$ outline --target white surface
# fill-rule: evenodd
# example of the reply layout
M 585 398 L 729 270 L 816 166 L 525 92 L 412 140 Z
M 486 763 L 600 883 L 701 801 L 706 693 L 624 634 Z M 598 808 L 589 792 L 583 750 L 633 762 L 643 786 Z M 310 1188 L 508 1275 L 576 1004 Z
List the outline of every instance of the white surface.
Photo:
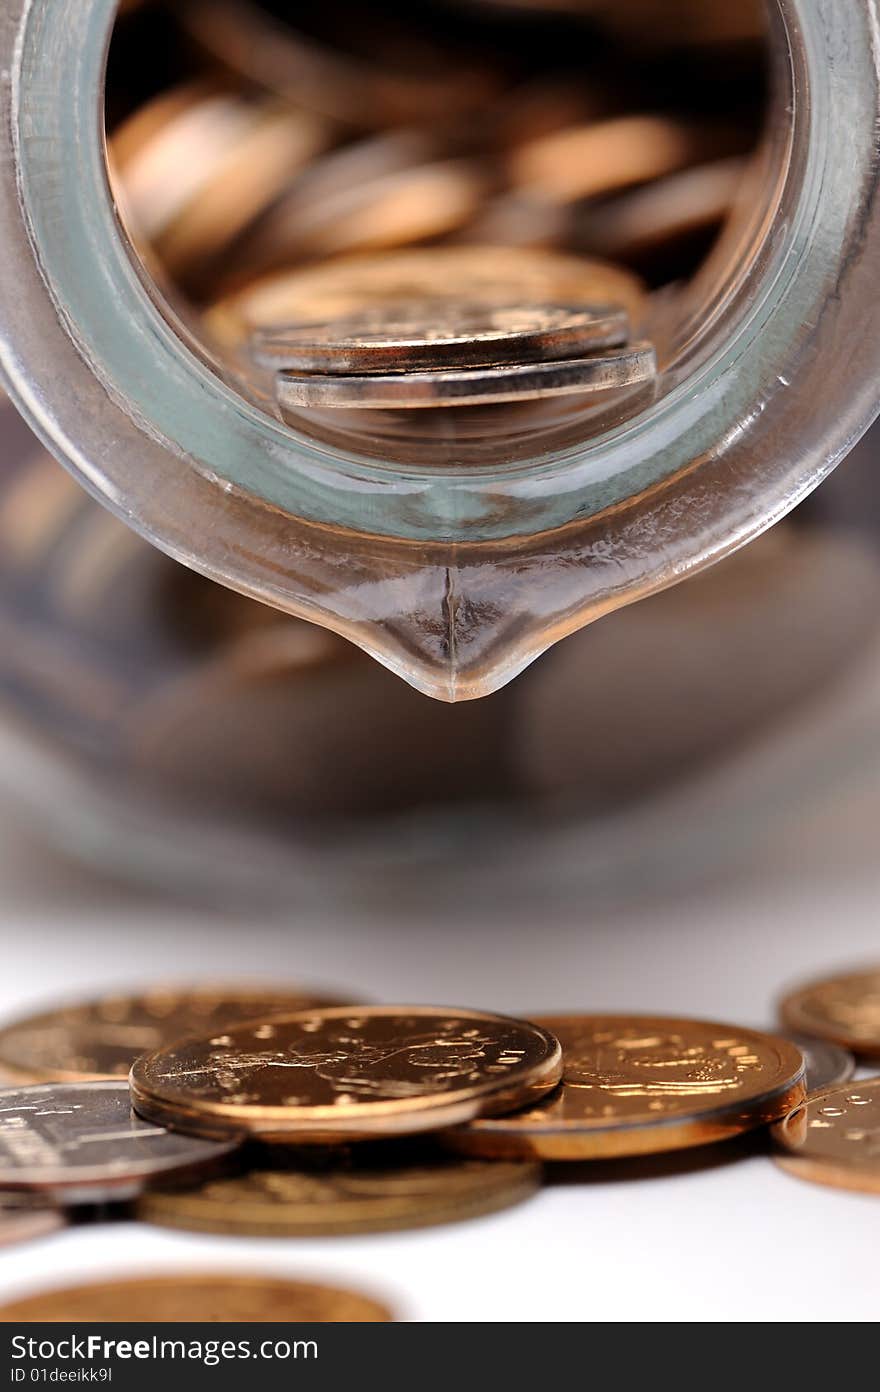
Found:
M 771 1021 L 773 998 L 793 979 L 846 962 L 880 956 L 876 915 L 880 875 L 867 852 L 874 835 L 853 847 L 846 821 L 877 826 L 878 788 L 862 787 L 851 801 L 781 839 L 741 881 L 647 907 L 591 913 L 589 904 L 520 922 L 455 921 L 324 920 L 313 915 L 269 922 L 212 917 L 122 893 L 66 868 L 4 825 L 0 848 L 1 1014 L 60 996 L 156 979 L 261 975 L 351 986 L 378 999 L 441 1001 L 505 1010 L 626 1009 L 701 1015 L 752 1024 Z M 762 1157 L 719 1146 L 712 1153 L 602 1170 L 566 1170 L 532 1201 L 498 1216 L 409 1234 L 320 1241 L 248 1241 L 177 1234 L 131 1224 L 73 1229 L 50 1239 L 0 1252 L 0 1295 L 71 1281 L 170 1268 L 253 1269 L 295 1276 L 309 1274 L 383 1294 L 401 1317 L 424 1320 L 874 1320 L 880 1308 L 880 1200 L 799 1183 Z

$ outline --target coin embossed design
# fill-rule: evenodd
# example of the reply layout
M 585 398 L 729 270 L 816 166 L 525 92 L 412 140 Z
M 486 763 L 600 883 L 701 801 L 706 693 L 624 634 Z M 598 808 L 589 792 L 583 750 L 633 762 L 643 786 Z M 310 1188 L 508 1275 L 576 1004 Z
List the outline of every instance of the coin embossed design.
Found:
M 808 1094 L 847 1082 L 854 1076 L 856 1061 L 852 1053 L 836 1044 L 791 1031 L 781 1036 L 788 1039 L 803 1053 L 806 1067 L 806 1085 Z
M 134 1059 L 166 1043 L 199 1031 L 212 1031 L 237 1022 L 340 1002 L 325 994 L 304 990 L 218 984 L 213 986 L 160 985 L 132 995 L 113 995 L 60 1007 L 11 1022 L 0 1029 L 0 1066 L 14 1081 L 80 1081 L 103 1078 L 127 1078 Z
M 56 1232 L 65 1226 L 65 1218 L 61 1210 L 49 1208 L 10 1207 L 0 1205 L 0 1248 L 38 1239 Z
M 307 1323 L 312 1322 L 385 1322 L 394 1318 L 385 1307 L 359 1293 L 311 1284 L 259 1276 L 172 1273 L 167 1275 L 74 1286 L 37 1293 L 0 1307 L 0 1322 L 130 1322 L 135 1311 L 138 1321 L 154 1323 L 175 1322 Z
M 474 1218 L 506 1208 L 531 1196 L 539 1188 L 541 1171 L 537 1164 L 522 1162 L 487 1162 L 441 1157 L 432 1161 L 400 1167 L 357 1166 L 325 1172 L 291 1169 L 258 1171 L 206 1181 L 196 1189 L 155 1191 L 141 1197 L 136 1216 L 143 1221 L 190 1230 L 263 1237 L 328 1236 L 410 1229 Z
M 556 360 L 624 344 L 628 336 L 628 316 L 612 307 L 574 308 L 552 305 L 484 305 L 453 301 L 446 305 L 414 305 L 369 311 L 351 318 L 308 328 L 280 327 L 255 333 L 252 352 L 263 366 L 310 372 L 357 373 L 497 365 L 507 362 Z
M 480 405 L 616 390 L 650 380 L 656 374 L 657 362 L 653 347 L 642 343 L 577 359 L 442 371 L 355 375 L 349 374 L 331 375 L 280 371 L 276 378 L 276 397 L 282 409 L 310 408 L 363 409 L 409 409 Z
M 781 1019 L 787 1028 L 837 1043 L 859 1055 L 880 1059 L 880 968 L 874 968 L 809 983 L 786 996 L 780 1004 Z
M 561 1040 L 565 1066 L 561 1088 L 537 1106 L 501 1118 L 481 1119 L 444 1135 L 443 1141 L 461 1152 L 492 1157 L 573 1160 L 658 1153 L 721 1140 L 780 1117 L 805 1096 L 803 1056 L 787 1041 L 746 1029 L 700 1021 L 647 1017 L 566 1016 L 542 1018 L 539 1022 Z
M 194 1171 L 214 1165 L 233 1150 L 233 1146 L 175 1134 L 144 1121 L 132 1112 L 126 1082 L 94 1081 L 80 1084 L 37 1085 L 0 1091 L 0 1191 L 31 1190 L 66 1204 L 107 1201 L 135 1197 L 151 1180 L 174 1173 Z
M 141 1115 L 185 1131 L 208 1136 L 255 1135 L 278 1140 L 320 1142 L 404 1134 L 455 1125 L 479 1115 L 508 1110 L 553 1088 L 562 1073 L 559 1042 L 533 1023 L 467 1010 L 455 1011 L 432 1007 L 372 1007 L 357 1010 L 334 1008 L 236 1027 L 211 1037 L 184 1040 L 137 1061 L 131 1071 L 132 1102 Z
M 800 1178 L 841 1188 L 880 1193 L 880 1077 L 840 1085 L 810 1096 L 773 1129 L 777 1163 L 788 1172 Z

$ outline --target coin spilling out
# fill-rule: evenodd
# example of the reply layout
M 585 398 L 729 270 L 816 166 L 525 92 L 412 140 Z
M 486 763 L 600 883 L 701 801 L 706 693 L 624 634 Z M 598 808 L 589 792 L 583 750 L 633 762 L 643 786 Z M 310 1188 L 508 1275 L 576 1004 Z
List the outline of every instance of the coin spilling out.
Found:
M 780 1002 L 780 1017 L 789 1029 L 831 1041 L 851 1050 L 857 1055 L 880 1059 L 880 968 L 873 968 L 810 983 L 790 993 Z
M 854 1076 L 856 1061 L 851 1052 L 833 1043 L 795 1032 L 785 1032 L 782 1036 L 799 1048 L 804 1057 L 806 1069 L 806 1085 L 808 1094 L 847 1082 Z
M 65 1216 L 61 1210 L 53 1208 L 8 1207 L 0 1203 L 0 1248 L 27 1242 L 52 1234 L 65 1226 Z
M 79 1081 L 113 1077 L 126 1078 L 135 1059 L 185 1035 L 215 1031 L 238 1022 L 340 1003 L 340 997 L 299 987 L 218 984 L 195 987 L 179 984 L 153 986 L 138 994 L 110 995 L 29 1016 L 0 1027 L 0 1068 L 15 1081 Z
M 384 1306 L 359 1293 L 306 1283 L 258 1276 L 172 1273 L 165 1275 L 67 1287 L 36 1293 L 0 1307 L 0 1322 L 123 1322 L 150 1322 L 235 1323 L 386 1322 L 394 1318 Z
M 880 1193 L 880 1077 L 831 1088 L 809 1097 L 773 1129 L 777 1164 L 799 1178 L 840 1188 Z
M 230 1143 L 212 1142 L 168 1132 L 133 1115 L 128 1087 L 125 1082 L 95 1081 L 79 1084 L 39 1085 L 0 1091 L 0 1191 L 35 1191 L 45 1198 L 67 1204 L 96 1203 L 132 1198 L 157 1177 L 196 1172 L 217 1164 L 235 1148 Z
M 532 1023 L 474 1011 L 378 1006 L 354 1010 L 336 1007 L 232 1028 L 216 1035 L 184 1040 L 138 1060 L 131 1072 L 132 1104 L 144 1117 L 196 1135 L 242 1138 L 249 1135 L 282 1142 L 319 1143 L 393 1136 L 454 1126 L 475 1117 L 510 1110 L 550 1091 L 561 1077 L 561 1050 L 555 1037 Z
M 491 1157 L 572 1160 L 659 1153 L 720 1141 L 783 1116 L 805 1096 L 803 1055 L 788 1041 L 746 1029 L 700 1021 L 649 1017 L 603 1016 L 560 1016 L 536 1021 L 561 1040 L 565 1067 L 560 1090 L 536 1106 L 501 1118 L 482 1118 L 444 1135 L 443 1141 L 462 1153 Z
M 523 305 L 486 305 L 464 301 L 437 306 L 413 304 L 373 310 L 331 324 L 307 327 L 277 327 L 255 333 L 252 354 L 263 366 L 309 372 L 364 373 L 497 365 L 503 363 L 552 361 L 625 344 L 630 334 L 626 312 L 602 306 L 587 308 L 545 304 Z
M 265 1170 L 210 1180 L 193 1189 L 148 1192 L 137 1202 L 136 1218 L 163 1226 L 232 1235 L 263 1237 L 319 1237 L 411 1229 L 477 1218 L 503 1209 L 529 1198 L 540 1187 L 541 1167 L 526 1162 L 494 1163 L 440 1156 L 413 1164 L 384 1166 L 359 1163 L 326 1171 L 292 1168 Z

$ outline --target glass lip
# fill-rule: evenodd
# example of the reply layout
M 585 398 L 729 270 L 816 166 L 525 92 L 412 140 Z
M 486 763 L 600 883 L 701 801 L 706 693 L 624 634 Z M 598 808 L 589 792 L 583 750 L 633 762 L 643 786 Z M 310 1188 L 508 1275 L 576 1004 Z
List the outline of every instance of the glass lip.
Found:
M 494 469 L 382 465 L 299 435 L 243 398 L 184 343 L 150 297 L 134 265 L 110 196 L 102 127 L 103 76 L 117 0 L 81 0 L 73 8 L 47 0 L 8 0 L 0 25 L 0 54 L 8 68 L 0 143 L 0 233 L 8 250 L 0 276 L 0 366 L 15 400 L 45 441 L 97 497 L 164 549 L 249 593 L 264 593 L 233 525 L 211 542 L 215 555 L 197 554 L 174 506 L 188 513 L 208 489 L 216 521 L 228 496 L 253 512 L 255 530 L 267 508 L 306 523 L 407 543 L 511 543 L 595 519 L 623 505 L 650 516 L 653 497 L 673 480 L 678 497 L 700 506 L 700 531 L 671 543 L 685 568 L 722 554 L 781 516 L 829 471 L 876 416 L 880 353 L 880 302 L 848 290 L 833 302 L 850 250 L 861 264 L 880 253 L 880 220 L 866 221 L 877 189 L 871 137 L 878 110 L 878 41 L 871 0 L 767 0 L 780 43 L 787 45 L 789 152 L 775 212 L 766 222 L 724 307 L 692 345 L 672 389 L 638 416 L 583 446 Z M 805 440 L 798 418 L 800 386 L 812 369 L 808 327 L 817 323 L 830 342 L 858 333 L 862 350 L 845 379 L 826 373 L 825 425 L 820 439 Z M 747 467 L 769 435 L 797 444 L 798 463 L 764 461 L 757 481 Z

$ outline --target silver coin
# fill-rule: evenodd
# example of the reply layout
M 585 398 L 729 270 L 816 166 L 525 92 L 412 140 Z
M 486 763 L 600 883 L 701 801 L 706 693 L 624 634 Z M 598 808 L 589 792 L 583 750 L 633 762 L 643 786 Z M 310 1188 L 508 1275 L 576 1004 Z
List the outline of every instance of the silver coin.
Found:
M 558 360 L 626 344 L 630 331 L 626 312 L 606 305 L 593 308 L 542 304 L 496 305 L 455 302 L 443 305 L 414 305 L 372 310 L 350 318 L 320 326 L 278 327 L 257 332 L 252 339 L 252 353 L 258 362 L 272 369 L 349 374 L 482 366 Z
M 811 1093 L 844 1083 L 854 1076 L 856 1064 L 855 1057 L 846 1049 L 829 1041 L 817 1039 L 795 1032 L 774 1031 L 780 1036 L 795 1044 L 801 1051 L 805 1059 L 807 1090 Z
M 132 1198 L 142 1191 L 154 1177 L 211 1166 L 236 1148 L 233 1144 L 205 1141 L 167 1131 L 136 1116 L 131 1110 L 129 1087 L 126 1081 L 98 1081 L 85 1083 L 40 1085 L 0 1090 L 0 1190 L 39 1192 L 42 1197 L 69 1205 Z
M 0 1248 L 34 1240 L 49 1235 L 65 1226 L 65 1217 L 59 1209 L 0 1206 Z
M 360 375 L 332 375 L 280 372 L 276 379 L 276 397 L 282 409 L 309 408 L 406 409 L 482 405 L 616 390 L 649 380 L 656 374 L 656 354 L 649 344 L 636 344 L 626 348 L 580 359 L 445 371 Z

